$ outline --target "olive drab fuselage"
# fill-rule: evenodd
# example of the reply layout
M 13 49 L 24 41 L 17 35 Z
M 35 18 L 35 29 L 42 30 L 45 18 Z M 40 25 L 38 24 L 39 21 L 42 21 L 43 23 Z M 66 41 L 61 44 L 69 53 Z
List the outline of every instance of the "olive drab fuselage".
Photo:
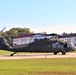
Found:
M 75 50 L 74 46 L 69 43 L 65 43 L 56 39 L 57 40 L 45 39 L 38 40 L 27 45 L 22 46 L 18 46 L 12 47 L 8 45 L 8 44 L 3 37 L 0 37 L 0 49 L 14 52 L 14 53 L 10 55 L 12 56 L 16 53 L 19 52 L 53 52 L 56 56 L 57 53 L 62 52 L 63 56 L 66 52 L 74 51 Z

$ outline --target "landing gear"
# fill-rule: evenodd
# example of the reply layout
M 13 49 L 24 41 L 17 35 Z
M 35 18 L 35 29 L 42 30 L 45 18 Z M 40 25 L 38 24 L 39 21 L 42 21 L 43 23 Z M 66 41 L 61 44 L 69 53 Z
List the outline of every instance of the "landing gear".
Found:
M 9 55 L 12 56 L 18 52 L 14 52 L 15 53 L 11 54 Z
M 67 53 L 64 51 L 62 51 L 62 55 L 65 55 Z
M 57 55 L 57 52 L 54 52 L 54 55 Z

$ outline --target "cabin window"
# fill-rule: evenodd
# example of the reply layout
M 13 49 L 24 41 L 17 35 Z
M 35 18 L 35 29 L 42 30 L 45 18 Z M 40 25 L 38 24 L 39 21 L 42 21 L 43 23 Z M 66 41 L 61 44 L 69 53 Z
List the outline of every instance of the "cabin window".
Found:
M 18 42 L 20 41 L 16 39 L 15 41 L 14 39 L 14 42 Z
M 38 39 L 33 39 L 36 41 L 34 42 L 38 41 Z
M 54 47 L 52 48 L 57 48 L 57 44 L 55 43 L 51 45 Z
M 58 44 L 58 48 L 62 48 L 62 45 L 60 44 Z
M 56 43 L 52 44 L 53 48 L 62 48 L 62 45 L 59 43 Z
M 14 44 L 15 47 L 17 44 Z
M 71 41 L 71 39 L 68 40 Z
M 21 42 L 26 42 L 28 40 L 24 39 L 21 39 Z

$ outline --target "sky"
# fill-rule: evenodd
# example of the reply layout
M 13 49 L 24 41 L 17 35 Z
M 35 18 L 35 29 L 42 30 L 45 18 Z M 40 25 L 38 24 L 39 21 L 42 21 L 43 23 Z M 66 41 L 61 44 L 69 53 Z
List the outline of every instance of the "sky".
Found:
M 30 28 L 30 30 L 36 33 L 46 32 L 49 33 L 56 33 L 60 34 L 64 32 L 69 33 L 76 33 L 76 0 L 0 0 L 0 30 L 5 27 L 6 27 L 6 31 L 7 30 L 14 27 L 21 27 Z

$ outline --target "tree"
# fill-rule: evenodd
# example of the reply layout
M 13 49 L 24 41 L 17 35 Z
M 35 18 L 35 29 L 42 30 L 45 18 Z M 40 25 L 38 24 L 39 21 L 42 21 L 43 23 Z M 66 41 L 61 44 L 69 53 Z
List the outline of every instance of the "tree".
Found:
M 29 28 L 22 28 L 18 27 L 20 28 L 13 28 L 7 31 L 2 35 L 5 37 L 11 36 L 9 37 L 14 38 L 20 36 L 24 36 L 26 34 L 31 34 L 32 33 Z
M 6 38 L 8 37 L 8 34 L 5 32 L 3 32 L 2 35 L 5 39 Z
M 8 44 L 12 46 L 13 45 L 13 41 L 11 37 L 9 35 L 7 39 Z
M 69 34 L 66 33 L 64 32 L 61 34 L 64 35 L 64 36 Z
M 7 31 L 2 33 L 3 37 L 7 39 L 5 40 L 7 40 L 9 44 L 13 44 L 12 43 L 13 38 L 20 36 L 24 36 L 26 34 L 32 34 L 31 30 L 28 28 L 22 28 L 18 27 L 20 28 L 13 28 Z M 10 41 L 10 39 L 11 39 L 11 40 Z
M 47 32 L 45 31 L 42 33 L 47 34 Z

